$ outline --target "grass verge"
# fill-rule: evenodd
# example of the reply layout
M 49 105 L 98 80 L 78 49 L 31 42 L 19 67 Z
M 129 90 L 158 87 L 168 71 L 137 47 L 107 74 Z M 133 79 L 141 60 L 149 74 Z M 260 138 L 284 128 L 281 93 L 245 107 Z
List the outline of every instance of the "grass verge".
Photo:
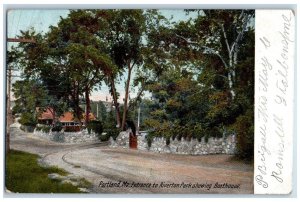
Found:
M 56 180 L 52 180 L 48 178 L 48 174 L 53 173 L 57 173 L 64 176 L 68 174 L 67 172 L 63 170 L 56 167 L 43 167 L 38 165 L 37 161 L 39 157 L 38 155 L 28 153 L 19 151 L 11 150 L 9 154 L 6 157 L 6 163 L 5 184 L 7 189 L 13 192 L 24 193 L 83 193 L 76 187 L 71 184 L 67 183 L 62 183 Z M 84 184 L 88 186 L 87 182 L 83 180 Z

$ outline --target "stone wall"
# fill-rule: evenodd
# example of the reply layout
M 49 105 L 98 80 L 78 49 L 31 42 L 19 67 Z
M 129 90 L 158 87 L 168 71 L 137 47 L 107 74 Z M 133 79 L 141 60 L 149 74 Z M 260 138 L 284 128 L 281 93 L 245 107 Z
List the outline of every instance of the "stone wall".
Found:
M 151 144 L 151 147 L 148 147 L 147 141 L 144 137 L 138 136 L 138 149 L 143 150 L 156 152 L 163 153 L 167 153 L 186 154 L 195 155 L 218 154 L 234 154 L 236 150 L 236 138 L 234 134 L 225 138 L 209 138 L 207 143 L 203 137 L 200 143 L 197 139 L 193 139 L 190 141 L 184 140 L 178 141 L 177 139 L 173 140 L 171 139 L 169 145 L 166 145 L 166 138 L 154 138 Z M 129 136 L 127 132 L 121 132 L 115 142 L 111 137 L 110 142 L 110 147 L 120 147 L 129 148 Z
M 79 132 L 53 132 L 45 133 L 41 131 L 36 131 L 35 129 L 34 134 L 37 135 L 38 135 L 47 139 L 55 142 L 68 143 L 77 143 L 90 142 L 94 142 L 99 141 L 98 137 L 96 136 L 98 135 L 93 132 L 90 133 L 92 134 L 88 134 L 87 130 L 83 130 Z

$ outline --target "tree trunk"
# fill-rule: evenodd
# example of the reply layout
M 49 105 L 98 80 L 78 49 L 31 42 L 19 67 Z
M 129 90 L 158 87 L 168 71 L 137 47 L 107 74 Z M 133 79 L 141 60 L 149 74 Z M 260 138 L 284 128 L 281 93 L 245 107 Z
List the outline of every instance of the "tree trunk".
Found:
M 48 108 L 52 115 L 53 121 L 52 120 L 52 125 L 55 125 L 56 121 L 56 117 L 54 108 L 50 109 L 52 108 Z
M 128 63 L 128 75 L 126 84 L 125 95 L 124 105 L 123 116 L 121 129 L 124 130 L 125 130 L 126 117 L 127 113 L 127 105 L 128 101 L 129 89 L 131 76 L 132 66 L 131 68 L 130 63 Z
M 230 52 L 229 55 L 229 59 L 228 74 L 228 85 L 232 100 L 233 98 L 234 100 L 235 94 L 235 93 L 233 89 L 234 81 L 234 73 L 232 72 L 236 71 L 234 69 L 235 64 L 234 66 L 234 58 L 232 52 Z
M 90 102 L 89 94 L 89 90 L 88 86 L 85 90 L 86 105 L 86 115 L 85 124 L 87 125 L 89 122 L 89 117 L 91 109 Z
M 115 108 L 116 112 L 116 116 L 118 128 L 121 126 L 120 114 L 119 105 L 117 99 L 117 95 L 115 87 L 114 80 L 113 76 L 112 75 L 110 79 L 111 85 L 111 91 L 112 95 Z
M 82 114 L 82 112 L 79 105 L 79 90 L 78 83 L 77 85 L 75 81 L 74 84 L 74 91 L 73 95 L 74 109 L 74 114 L 78 120 L 79 122 L 79 126 L 82 127 L 81 119 L 82 115 L 81 112 Z

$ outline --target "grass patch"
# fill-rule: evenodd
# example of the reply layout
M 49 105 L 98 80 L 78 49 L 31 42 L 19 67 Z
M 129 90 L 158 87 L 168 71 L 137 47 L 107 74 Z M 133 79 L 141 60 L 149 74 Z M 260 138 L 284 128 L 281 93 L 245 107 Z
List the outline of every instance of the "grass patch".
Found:
M 9 154 L 6 157 L 6 165 L 5 184 L 8 190 L 13 192 L 24 193 L 82 193 L 78 188 L 70 184 L 63 184 L 57 180 L 52 180 L 48 178 L 48 174 L 53 173 L 57 173 L 61 175 L 65 175 L 69 174 L 65 171 L 56 167 L 42 167 L 37 163 L 38 155 L 28 153 L 24 152 L 11 150 Z M 90 184 L 85 180 L 83 180 L 82 183 L 88 186 Z

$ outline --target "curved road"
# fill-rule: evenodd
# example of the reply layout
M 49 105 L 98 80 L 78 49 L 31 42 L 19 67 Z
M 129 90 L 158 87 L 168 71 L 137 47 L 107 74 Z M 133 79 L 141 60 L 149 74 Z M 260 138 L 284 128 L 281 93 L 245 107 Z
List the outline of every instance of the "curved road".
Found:
M 192 156 L 168 154 L 162 154 L 143 151 L 120 148 L 111 148 L 105 143 L 64 144 L 52 142 L 30 133 L 25 133 L 16 128 L 11 128 L 11 148 L 37 154 L 41 156 L 40 163 L 53 166 L 57 166 L 77 176 L 84 178 L 92 183 L 91 193 L 133 193 L 137 194 L 144 193 L 148 194 L 155 193 L 181 193 L 185 194 L 198 193 L 248 193 L 253 193 L 253 166 L 239 162 L 233 160 L 232 156 L 228 155 L 218 155 Z

